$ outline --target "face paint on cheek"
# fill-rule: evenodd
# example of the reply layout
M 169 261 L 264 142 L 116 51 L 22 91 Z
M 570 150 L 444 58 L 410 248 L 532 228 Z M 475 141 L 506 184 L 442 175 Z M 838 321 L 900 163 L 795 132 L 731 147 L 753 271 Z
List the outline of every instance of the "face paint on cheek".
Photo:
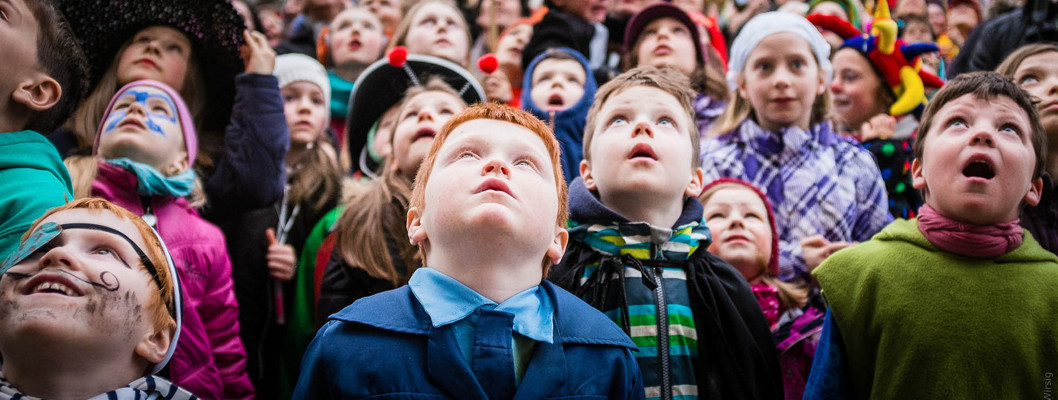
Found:
M 121 111 L 116 111 L 109 114 L 106 123 L 103 133 L 108 133 L 114 130 L 123 119 L 124 121 L 127 112 L 123 110 Z

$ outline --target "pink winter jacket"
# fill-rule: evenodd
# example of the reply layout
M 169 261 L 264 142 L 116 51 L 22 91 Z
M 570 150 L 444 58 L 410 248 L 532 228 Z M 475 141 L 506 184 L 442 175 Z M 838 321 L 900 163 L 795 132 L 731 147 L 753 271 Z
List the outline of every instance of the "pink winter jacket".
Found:
M 184 198 L 150 197 L 150 206 L 157 219 L 156 228 L 168 247 L 175 263 L 184 294 L 183 325 L 175 353 L 169 364 L 171 382 L 204 399 L 249 399 L 254 397 L 253 388 L 246 371 L 246 352 L 239 336 L 238 305 L 234 294 L 231 263 L 226 248 L 224 237 L 218 228 L 202 219 Z M 92 185 L 91 196 L 104 198 L 139 215 L 144 215 L 141 197 L 137 192 L 137 180 L 133 172 L 100 160 L 98 174 Z

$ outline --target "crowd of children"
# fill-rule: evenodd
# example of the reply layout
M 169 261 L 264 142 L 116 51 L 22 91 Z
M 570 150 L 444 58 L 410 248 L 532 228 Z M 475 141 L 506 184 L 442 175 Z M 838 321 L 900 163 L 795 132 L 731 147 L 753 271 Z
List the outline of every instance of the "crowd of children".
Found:
M 1057 175 L 1058 91 L 1058 42 L 1030 44 L 1014 50 L 996 70 L 945 76 L 946 66 L 973 50 L 971 34 L 998 5 L 969 0 L 931 1 L 452 0 L 256 1 L 9 0 L 0 6 L 0 243 L 0 398 L 80 399 L 555 398 L 679 399 L 1052 398 L 1058 386 L 1058 202 L 1053 177 Z

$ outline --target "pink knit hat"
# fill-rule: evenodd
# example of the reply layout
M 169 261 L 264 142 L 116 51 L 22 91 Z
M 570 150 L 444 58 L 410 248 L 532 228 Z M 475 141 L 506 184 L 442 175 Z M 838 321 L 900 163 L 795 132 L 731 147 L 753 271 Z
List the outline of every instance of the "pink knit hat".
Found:
M 768 267 L 767 267 L 772 276 L 779 277 L 779 271 L 778 267 L 779 259 L 779 240 L 776 221 L 771 204 L 767 197 L 759 188 L 748 182 L 734 178 L 721 178 L 707 184 L 703 189 L 701 193 L 705 193 L 713 187 L 723 184 L 735 184 L 743 186 L 753 191 L 761 200 L 766 208 L 771 230 L 772 238 L 771 255 Z
M 193 165 L 197 155 L 197 135 L 189 109 L 179 94 L 170 87 L 161 82 L 150 80 L 139 80 L 127 84 L 118 90 L 109 103 L 103 115 L 102 121 L 106 121 L 106 118 L 110 113 L 116 101 L 128 90 L 134 87 L 141 86 L 147 86 L 156 88 L 161 90 L 168 94 L 176 106 L 177 110 L 175 110 L 183 131 L 186 149 L 189 165 Z M 98 154 L 100 140 L 104 126 L 104 122 L 101 122 L 97 130 L 93 147 L 93 155 Z

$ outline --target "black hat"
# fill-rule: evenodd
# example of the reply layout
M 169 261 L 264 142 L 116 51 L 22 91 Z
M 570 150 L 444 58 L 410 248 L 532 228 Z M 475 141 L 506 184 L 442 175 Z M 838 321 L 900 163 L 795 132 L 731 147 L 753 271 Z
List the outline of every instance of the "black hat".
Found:
M 90 87 L 94 89 L 117 56 L 117 52 L 123 44 L 141 30 L 153 26 L 167 26 L 183 32 L 190 41 L 204 79 L 207 103 L 203 108 L 207 115 L 202 130 L 222 130 L 227 125 L 234 96 L 234 77 L 244 69 L 240 54 L 240 48 L 244 42 L 242 33 L 245 28 L 243 20 L 227 0 L 57 0 L 57 6 L 62 11 L 78 38 L 87 56 L 90 67 Z
M 430 77 L 439 77 L 460 94 L 464 102 L 471 104 L 485 100 L 485 94 L 477 80 L 463 67 L 442 58 L 417 54 L 407 54 L 403 47 L 396 47 L 387 58 L 377 61 L 365 69 L 356 80 L 349 102 L 346 137 L 352 162 L 352 172 L 360 171 L 370 175 L 377 167 L 366 153 L 366 147 L 369 132 L 384 113 L 403 99 L 406 90 L 410 87 L 425 84 Z

